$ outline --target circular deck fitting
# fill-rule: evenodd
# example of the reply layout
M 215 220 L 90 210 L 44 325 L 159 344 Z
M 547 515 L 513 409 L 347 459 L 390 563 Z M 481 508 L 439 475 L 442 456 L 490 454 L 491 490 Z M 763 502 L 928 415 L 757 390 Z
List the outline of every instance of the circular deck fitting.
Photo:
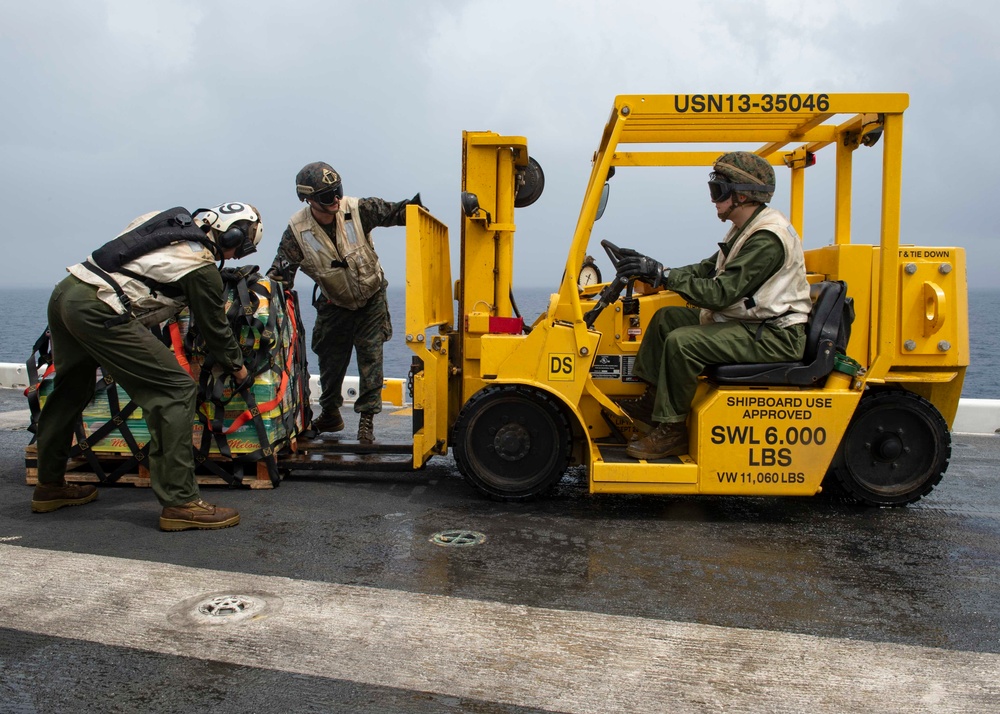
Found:
M 211 617 L 228 617 L 241 614 L 246 611 L 254 608 L 256 604 L 252 598 L 240 595 L 225 595 L 211 598 L 198 606 L 198 613 Z
M 265 619 L 281 609 L 284 601 L 279 596 L 263 593 L 238 593 L 224 592 L 208 593 L 183 600 L 168 611 L 167 620 L 176 627 L 187 630 L 196 630 L 206 627 L 235 625 L 239 623 L 249 623 Z
M 481 533 L 469 530 L 456 529 L 454 530 L 447 530 L 435 534 L 429 539 L 433 543 L 445 547 L 467 547 L 479 545 L 486 540 L 486 536 Z

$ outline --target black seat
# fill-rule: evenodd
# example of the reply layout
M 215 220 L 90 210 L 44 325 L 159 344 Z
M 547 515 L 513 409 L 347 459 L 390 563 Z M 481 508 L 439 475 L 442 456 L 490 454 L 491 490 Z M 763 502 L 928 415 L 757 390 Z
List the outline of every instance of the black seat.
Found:
M 822 382 L 833 369 L 838 336 L 843 318 L 847 284 L 842 281 L 824 281 L 812 285 L 809 292 L 814 305 L 807 325 L 805 348 L 802 362 L 745 363 L 707 366 L 703 374 L 710 382 L 722 385 L 773 385 L 812 386 Z

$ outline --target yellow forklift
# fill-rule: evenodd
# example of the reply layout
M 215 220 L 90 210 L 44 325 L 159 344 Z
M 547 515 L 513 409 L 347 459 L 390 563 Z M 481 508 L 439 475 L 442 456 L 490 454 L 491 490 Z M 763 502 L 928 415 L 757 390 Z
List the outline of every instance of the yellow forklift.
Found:
M 556 484 L 569 466 L 584 465 L 591 493 L 768 495 L 815 495 L 833 482 L 858 501 L 879 506 L 899 506 L 919 500 L 940 482 L 950 457 L 950 436 L 969 359 L 965 252 L 960 247 L 917 247 L 899 242 L 903 114 L 909 103 L 906 94 L 820 94 L 618 95 L 599 143 L 558 289 L 533 324 L 525 324 L 513 296 L 515 213 L 538 199 L 545 179 L 524 138 L 479 131 L 463 133 L 461 258 L 458 280 L 452 281 L 447 227 L 422 208 L 408 206 L 405 339 L 415 356 L 412 372 L 413 442 L 408 467 L 417 468 L 451 448 L 461 473 L 471 485 L 490 497 L 513 500 L 539 496 Z M 624 450 L 637 428 L 617 403 L 643 390 L 630 371 L 650 318 L 660 307 L 685 304 L 680 295 L 621 277 L 604 282 L 587 250 L 616 173 L 659 167 L 710 167 L 722 153 L 749 146 L 779 171 L 779 185 L 790 185 L 790 221 L 803 236 L 806 172 L 823 148 L 835 163 L 832 244 L 804 251 L 814 302 L 801 363 L 714 365 L 703 374 L 689 417 L 689 454 L 650 461 L 631 459 Z M 853 152 L 861 149 L 881 150 L 881 206 L 878 244 L 852 241 Z M 622 252 L 618 245 L 601 241 L 613 266 Z

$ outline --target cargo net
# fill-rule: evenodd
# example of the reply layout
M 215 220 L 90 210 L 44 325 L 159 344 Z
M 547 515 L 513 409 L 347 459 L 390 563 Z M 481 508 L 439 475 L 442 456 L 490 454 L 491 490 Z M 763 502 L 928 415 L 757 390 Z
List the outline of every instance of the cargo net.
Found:
M 185 308 L 177 317 L 151 329 L 173 352 L 179 363 L 199 385 L 196 413 L 192 426 L 192 443 L 196 466 L 234 486 L 241 485 L 244 465 L 263 463 L 274 486 L 280 481 L 276 455 L 312 422 L 304 328 L 300 318 L 297 294 L 261 276 L 256 265 L 221 270 L 226 293 L 227 318 L 241 348 L 249 376 L 244 384 L 235 384 L 232 375 L 224 374 L 208 351 L 198 326 Z M 97 374 L 94 399 L 86 406 L 76 427 L 76 438 L 69 459 L 85 459 L 101 483 L 113 483 L 146 462 L 150 436 L 140 408 L 102 367 Z M 30 385 L 25 392 L 31 412 L 30 432 L 36 430 L 38 415 L 53 387 L 55 367 L 52 363 L 51 346 L 47 331 L 37 340 L 27 364 Z

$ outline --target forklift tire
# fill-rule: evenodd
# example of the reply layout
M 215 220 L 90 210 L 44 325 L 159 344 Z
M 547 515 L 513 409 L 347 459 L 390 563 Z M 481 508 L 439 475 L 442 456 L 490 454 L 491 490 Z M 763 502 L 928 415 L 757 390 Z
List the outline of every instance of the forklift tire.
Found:
M 840 485 L 851 497 L 865 504 L 886 507 L 901 506 L 915 502 L 930 492 L 941 480 L 950 460 L 951 440 L 947 424 L 933 404 L 916 394 L 901 390 L 873 392 L 863 397 L 848 427 L 834 460 L 833 469 Z
M 555 397 L 543 391 L 519 385 L 494 385 L 479 391 L 463 407 L 455 423 L 453 441 L 454 454 L 459 470 L 470 485 L 491 498 L 508 501 L 526 500 L 543 494 L 557 483 L 568 467 L 572 448 L 571 428 L 564 410 Z

